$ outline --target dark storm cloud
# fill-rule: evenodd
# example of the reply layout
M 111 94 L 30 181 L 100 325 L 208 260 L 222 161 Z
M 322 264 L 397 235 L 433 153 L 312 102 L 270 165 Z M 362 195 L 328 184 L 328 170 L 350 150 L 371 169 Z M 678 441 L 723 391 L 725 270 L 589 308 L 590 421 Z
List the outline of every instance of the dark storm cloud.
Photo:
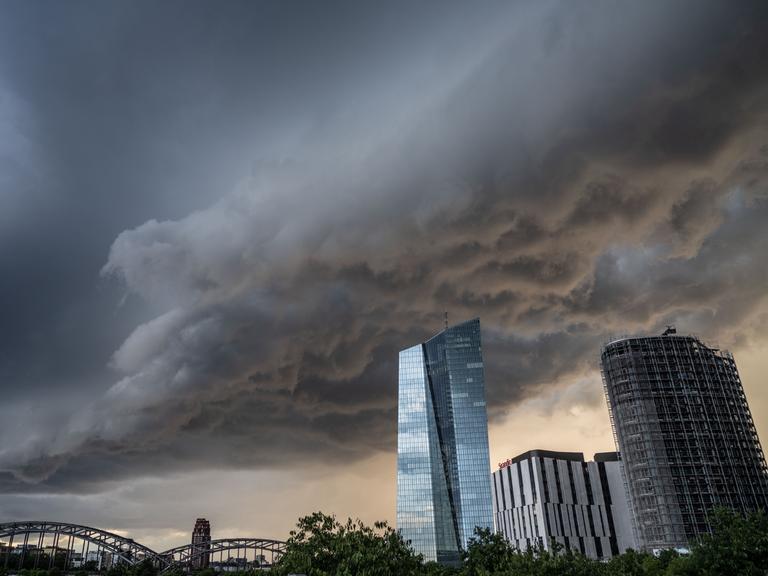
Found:
M 193 163 L 171 162 L 170 168 L 192 171 L 188 178 L 148 174 L 119 183 L 118 189 L 145 195 L 201 178 L 190 195 L 199 200 L 206 184 L 220 191 L 208 207 L 168 209 L 145 199 L 131 209 L 144 224 L 119 226 L 102 272 L 106 286 L 123 286 L 130 301 L 146 305 L 133 330 L 111 354 L 111 380 L 105 392 L 91 393 L 52 425 L 40 421 L 33 432 L 8 427 L 10 442 L 0 450 L 0 490 L 89 492 L 118 478 L 208 467 L 279 468 L 320 461 L 346 463 L 395 447 L 397 351 L 439 331 L 446 308 L 452 320 L 482 317 L 490 415 L 496 417 L 539 390 L 594 373 L 599 346 L 611 333 L 655 329 L 671 322 L 725 342 L 761 332 L 753 323 L 768 284 L 767 101 L 766 15 L 760 6 L 682 3 L 668 4 L 533 4 L 498 8 L 498 18 L 482 12 L 463 24 L 459 7 L 438 18 L 423 6 L 379 22 L 350 5 L 338 8 L 343 25 L 325 16 L 234 4 L 219 11 L 211 5 L 132 7 L 88 16 L 110 24 L 98 39 L 118 55 L 130 54 L 126 77 L 111 70 L 89 77 L 88 70 L 106 68 L 107 54 L 81 54 L 89 63 L 76 71 L 77 88 L 116 98 L 93 103 L 98 116 L 120 109 L 137 122 L 103 120 L 89 129 L 132 134 L 126 146 L 139 171 L 156 166 L 155 152 L 167 160 L 188 147 Z M 218 173 L 237 173 L 238 163 L 196 139 L 197 128 L 254 170 L 230 192 L 221 194 L 222 183 L 203 176 L 208 153 Z M 259 27 L 300 17 L 288 40 L 255 33 Z M 150 16 L 146 46 L 120 31 Z M 268 153 L 270 142 L 250 135 L 260 129 L 274 138 L 278 161 L 250 162 Z M 183 15 L 180 31 L 163 38 L 171 7 Z M 105 173 L 126 174 L 117 156 L 108 155 Z M 38 87 L 43 79 L 15 69 L 19 82 Z M 347 44 L 339 44 L 325 26 L 339 26 Z M 296 65 L 312 73 L 294 78 L 283 69 Z M 452 32 L 463 39 L 447 59 Z M 87 154 L 106 138 L 91 134 Z M 60 107 L 37 103 L 58 119 Z M 107 199 L 88 208 L 100 214 Z M 57 137 L 77 132 L 66 125 Z M 208 18 L 223 28 L 213 34 Z

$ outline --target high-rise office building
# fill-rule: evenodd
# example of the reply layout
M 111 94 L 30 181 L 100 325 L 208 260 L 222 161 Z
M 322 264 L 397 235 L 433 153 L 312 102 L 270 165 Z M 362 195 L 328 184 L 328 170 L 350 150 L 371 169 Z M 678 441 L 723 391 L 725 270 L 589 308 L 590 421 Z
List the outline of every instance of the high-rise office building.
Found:
M 211 531 L 210 522 L 204 518 L 197 518 L 192 534 L 192 541 L 194 557 L 192 563 L 194 569 L 204 569 L 209 567 L 210 557 L 209 553 L 211 540 Z
M 476 527 L 492 528 L 493 522 L 486 405 L 479 318 L 446 329 L 426 342 L 401 351 L 399 357 L 398 457 L 397 484 L 397 526 L 406 541 L 410 541 L 415 551 L 424 555 L 425 559 L 446 563 L 456 563 Z
M 499 464 L 499 469 L 493 473 L 493 501 L 496 529 L 515 547 L 522 550 L 531 547 L 542 547 L 550 551 L 553 542 L 567 550 L 574 550 L 594 559 L 605 559 L 636 547 L 620 462 L 615 452 L 596 454 L 595 461 L 585 462 L 582 453 L 532 450 Z
M 768 506 L 768 469 L 733 357 L 729 353 L 707 346 L 695 337 L 679 335 L 670 327 L 661 336 L 618 339 L 604 346 L 601 357 L 604 384 L 617 446 L 623 461 L 638 543 L 642 549 L 686 548 L 701 535 L 711 531 L 712 510 L 720 505 L 744 514 Z

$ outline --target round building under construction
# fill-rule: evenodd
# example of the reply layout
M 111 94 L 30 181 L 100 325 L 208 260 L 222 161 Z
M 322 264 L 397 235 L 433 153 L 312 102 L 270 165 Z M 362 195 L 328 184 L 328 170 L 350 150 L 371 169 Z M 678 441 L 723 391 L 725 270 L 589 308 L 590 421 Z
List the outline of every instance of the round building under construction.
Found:
M 732 354 L 706 345 L 694 336 L 677 335 L 675 328 L 668 328 L 661 336 L 622 338 L 603 346 L 601 357 L 603 380 L 617 447 L 623 461 L 628 498 L 633 514 L 636 539 L 641 549 L 648 551 L 670 548 L 686 548 L 700 536 L 712 530 L 712 511 L 720 505 L 742 513 L 768 508 L 768 468 Z

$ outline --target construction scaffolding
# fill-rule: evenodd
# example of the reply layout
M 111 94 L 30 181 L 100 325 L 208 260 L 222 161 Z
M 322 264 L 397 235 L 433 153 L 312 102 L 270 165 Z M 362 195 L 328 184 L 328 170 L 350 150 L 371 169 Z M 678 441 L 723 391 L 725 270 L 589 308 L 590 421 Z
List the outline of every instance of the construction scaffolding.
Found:
M 624 472 L 637 540 L 641 549 L 648 551 L 670 548 L 686 548 L 703 534 L 712 532 L 712 510 L 720 505 L 742 513 L 768 508 L 768 469 L 733 357 L 728 353 L 706 346 L 696 337 L 679 335 L 670 327 L 660 336 L 619 339 L 604 345 L 601 356 L 602 376 L 617 448 L 624 463 Z

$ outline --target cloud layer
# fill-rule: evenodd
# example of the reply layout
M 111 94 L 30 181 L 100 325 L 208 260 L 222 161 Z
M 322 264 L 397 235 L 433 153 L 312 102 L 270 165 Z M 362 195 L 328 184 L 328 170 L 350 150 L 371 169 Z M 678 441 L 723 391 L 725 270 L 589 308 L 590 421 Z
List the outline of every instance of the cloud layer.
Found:
M 117 479 L 209 468 L 287 469 L 320 462 L 346 464 L 395 449 L 397 351 L 439 330 L 445 309 L 454 321 L 481 316 L 490 414 L 497 421 L 523 400 L 581 378 L 595 383 L 583 402 L 600 402 L 595 371 L 600 344 L 613 334 L 657 330 L 669 323 L 729 346 L 766 342 L 768 267 L 768 32 L 764 9 L 680 3 L 671 6 L 540 4 L 500 10 L 508 26 L 498 25 L 472 50 L 462 41 L 451 66 L 444 60 L 385 68 L 378 82 L 403 87 L 422 66 L 435 83 L 391 90 L 386 100 L 374 88 L 353 88 L 361 102 L 347 117 L 337 109 L 301 128 L 286 155 L 257 161 L 234 189 L 208 205 L 179 218 L 151 219 L 116 235 L 101 273 L 104 284 L 117 285 L 152 311 L 123 341 L 108 360 L 114 381 L 75 407 L 40 406 L 47 418 L 32 429 L 3 422 L 11 442 L 0 448 L 0 490 L 7 492 L 93 492 Z M 430 41 L 409 36 L 410 45 L 427 50 Z M 343 93 L 344 79 L 332 79 Z

